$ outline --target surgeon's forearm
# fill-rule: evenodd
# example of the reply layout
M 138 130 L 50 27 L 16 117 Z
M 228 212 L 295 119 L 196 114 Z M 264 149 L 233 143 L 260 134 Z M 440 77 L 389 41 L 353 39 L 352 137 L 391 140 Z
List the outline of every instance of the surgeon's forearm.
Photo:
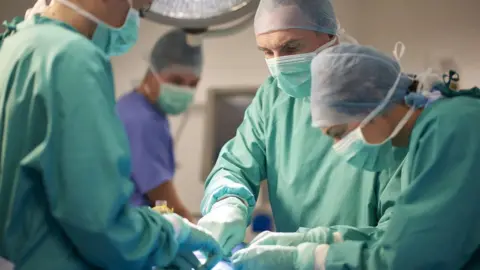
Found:
M 266 148 L 265 143 L 264 125 L 263 102 L 264 95 L 269 87 L 261 87 L 258 91 L 254 99 L 245 112 L 243 123 L 238 128 L 235 137 L 225 144 L 219 154 L 215 165 L 205 182 L 205 196 L 202 201 L 201 210 L 204 215 L 210 211 L 215 203 L 219 200 L 228 196 L 235 196 L 242 199 L 248 206 L 248 217 L 253 211 L 260 188 L 260 182 L 267 178 Z
M 229 197 L 234 197 L 238 199 L 240 203 L 247 205 L 248 209 L 248 216 L 251 216 L 256 203 L 256 199 L 254 194 L 258 194 L 259 186 L 251 185 L 246 181 L 232 175 L 228 175 L 221 173 L 213 173 L 213 171 L 206 183 L 205 191 L 205 195 L 202 201 L 201 208 L 202 214 L 205 215 L 211 210 L 214 204 Z
M 57 220 L 61 224 L 63 229 L 85 259 L 91 263 L 102 268 L 115 269 L 127 268 L 132 269 L 136 269 L 139 265 L 166 266 L 175 258 L 178 248 L 178 244 L 175 238 L 174 226 L 160 215 L 147 207 L 131 207 L 127 205 L 116 216 L 102 224 L 97 224 L 103 226 L 95 226 L 95 222 L 89 223 L 85 220 L 79 220 L 74 223 L 71 222 L 70 214 L 75 215 L 75 213 L 64 213 L 68 216 L 57 216 Z

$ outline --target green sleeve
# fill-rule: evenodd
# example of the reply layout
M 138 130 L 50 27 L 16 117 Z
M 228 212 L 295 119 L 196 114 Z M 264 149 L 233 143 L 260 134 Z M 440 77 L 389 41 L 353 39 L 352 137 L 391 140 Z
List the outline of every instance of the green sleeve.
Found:
M 478 116 L 478 109 L 470 114 L 455 118 L 447 117 L 430 121 L 414 131 L 411 140 L 410 150 L 413 158 L 409 172 L 409 185 L 402 193 L 397 201 L 388 226 L 382 236 L 372 241 L 349 241 L 333 244 L 329 248 L 325 266 L 327 270 L 344 269 L 434 269 L 438 270 L 459 269 L 468 262 L 478 247 L 480 235 L 477 231 L 480 227 L 478 201 L 480 167 L 478 163 L 480 155 L 480 143 L 478 136 L 480 129 L 480 122 L 471 120 Z
M 46 136 L 48 141 L 43 145 L 45 154 L 42 158 L 43 179 L 51 213 L 76 248 L 77 252 L 90 263 L 98 267 L 108 269 L 142 269 L 168 265 L 174 258 L 177 252 L 178 246 L 172 225 L 160 215 L 146 207 L 135 208 L 128 203 L 134 189 L 130 180 L 130 161 L 127 138 L 120 121 L 116 115 L 112 72 L 110 64 L 100 53 L 95 51 L 89 41 L 81 42 L 75 40 L 65 49 L 49 56 L 47 66 L 51 64 L 50 69 L 46 70 L 44 80 L 39 77 L 37 83 L 44 93 L 36 99 L 36 104 L 48 108 L 46 117 L 50 120 Z
M 336 240 L 340 239 L 344 241 L 350 240 L 361 241 L 373 241 L 378 238 L 381 237 L 390 222 L 396 200 L 397 200 L 403 186 L 401 179 L 402 178 L 401 169 L 403 162 L 408 151 L 408 148 L 394 148 L 397 163 L 397 167 L 379 173 L 377 180 L 377 187 L 375 193 L 377 198 L 377 208 L 378 222 L 376 226 L 357 227 L 342 225 L 338 225 L 327 227 L 319 227 L 310 231 L 318 231 L 320 235 L 326 235 L 328 238 L 320 237 L 308 240 L 311 242 L 316 242 L 322 244 L 330 244 L 335 241 L 333 235 L 337 235 Z
M 235 137 L 225 144 L 220 153 L 216 163 L 212 171 L 206 180 L 205 191 L 205 196 L 202 202 L 202 213 L 205 214 L 209 212 L 213 204 L 223 197 L 232 196 L 239 197 L 249 205 L 249 217 L 253 210 L 259 190 L 260 182 L 266 178 L 265 125 L 264 100 L 268 93 L 268 89 L 272 83 L 272 79 L 268 79 L 260 88 L 252 102 L 245 112 L 244 119 L 237 131 Z

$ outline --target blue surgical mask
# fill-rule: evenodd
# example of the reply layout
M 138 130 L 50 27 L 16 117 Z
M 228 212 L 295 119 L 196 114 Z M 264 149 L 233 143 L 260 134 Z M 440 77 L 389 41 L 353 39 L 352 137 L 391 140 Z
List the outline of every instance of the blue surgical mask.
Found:
M 138 32 L 140 23 L 140 19 L 139 12 L 134 9 L 130 9 L 126 20 L 123 26 L 119 28 L 114 28 L 103 23 L 98 24 L 97 28 L 92 39 L 93 43 L 96 45 L 110 57 L 113 56 L 118 56 L 127 53 L 136 43 L 138 39 Z
M 186 111 L 193 100 L 195 89 L 190 87 L 180 86 L 172 84 L 166 83 L 161 84 L 160 94 L 157 99 L 156 105 L 165 113 L 171 115 L 177 115 L 182 113 Z
M 318 53 L 333 45 L 336 41 L 336 38 L 323 45 L 313 52 L 309 53 L 277 57 L 277 58 L 266 59 L 267 65 L 271 74 L 277 81 L 279 88 L 289 95 L 295 98 L 301 98 L 310 96 L 311 81 L 310 66 L 313 59 Z

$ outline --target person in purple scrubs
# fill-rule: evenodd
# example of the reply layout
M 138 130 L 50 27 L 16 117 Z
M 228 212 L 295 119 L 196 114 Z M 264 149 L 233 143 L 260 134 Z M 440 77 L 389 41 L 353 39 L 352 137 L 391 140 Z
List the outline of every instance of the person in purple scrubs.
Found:
M 173 208 L 174 212 L 194 222 L 194 218 L 181 201 L 172 182 L 175 171 L 175 162 L 172 136 L 168 116 L 181 114 L 186 111 L 193 100 L 195 89 L 199 81 L 202 68 L 203 58 L 201 45 L 187 43 L 187 35 L 181 30 L 174 30 L 169 32 L 156 42 L 149 59 L 149 69 L 143 80 L 135 90 L 121 97 L 117 104 L 117 112 L 125 127 L 129 139 L 132 161 L 132 173 L 131 177 L 136 189 L 130 201 L 135 205 L 154 205 L 156 200 L 163 200 L 168 202 L 168 207 Z

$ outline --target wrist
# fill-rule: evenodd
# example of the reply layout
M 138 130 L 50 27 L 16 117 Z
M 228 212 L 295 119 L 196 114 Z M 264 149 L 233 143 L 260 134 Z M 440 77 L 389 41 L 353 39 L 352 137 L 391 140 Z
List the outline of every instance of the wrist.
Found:
M 306 232 L 305 233 L 306 242 L 309 242 L 321 244 L 330 244 L 339 242 L 343 242 L 343 238 L 340 232 L 338 232 L 326 227 L 320 227 L 312 229 L 311 229 Z
M 229 197 L 224 197 L 220 199 L 215 203 L 212 206 L 211 210 L 212 210 L 221 206 L 229 205 L 232 206 L 244 206 L 246 210 L 247 206 L 246 202 L 242 199 L 236 196 L 227 196 Z
M 302 243 L 297 247 L 296 258 L 295 262 L 296 270 L 309 270 L 318 269 L 314 266 L 316 266 L 316 255 L 318 247 L 324 245 L 320 245 L 313 243 Z
M 174 236 L 176 240 L 179 244 L 182 244 L 187 239 L 190 234 L 190 227 L 186 224 L 188 224 L 188 221 L 176 214 L 166 214 L 162 216 L 172 225 L 174 233 Z
M 223 208 L 227 208 L 231 209 L 240 215 L 245 219 L 247 218 L 248 214 L 248 209 L 246 205 L 239 199 L 236 197 L 228 197 L 219 201 L 213 205 L 211 210 L 213 211 L 216 209 Z

